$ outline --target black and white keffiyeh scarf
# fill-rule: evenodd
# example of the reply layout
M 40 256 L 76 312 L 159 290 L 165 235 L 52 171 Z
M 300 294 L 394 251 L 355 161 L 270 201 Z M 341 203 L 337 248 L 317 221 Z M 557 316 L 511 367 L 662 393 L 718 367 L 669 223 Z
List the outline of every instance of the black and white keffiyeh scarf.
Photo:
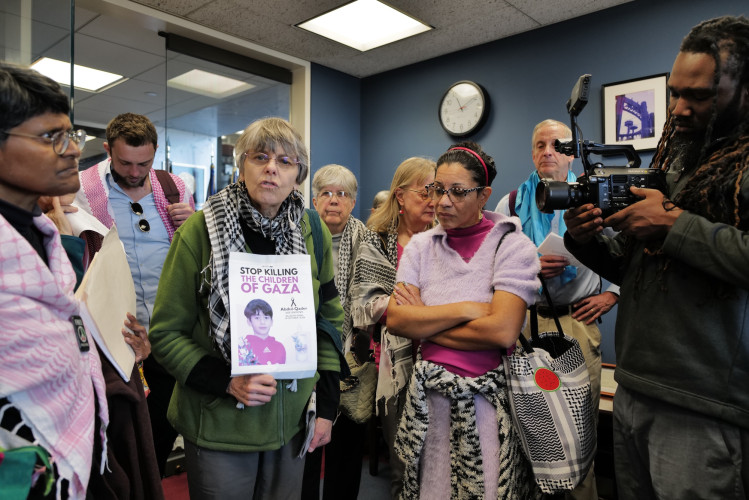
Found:
M 348 219 L 341 237 L 338 253 L 338 264 L 335 277 L 335 284 L 339 294 L 341 304 L 344 310 L 344 321 L 342 331 L 342 341 L 345 348 L 344 352 L 348 352 L 350 345 L 350 339 L 352 331 L 351 310 L 350 284 L 354 274 L 354 265 L 359 252 L 360 243 L 365 237 L 367 233 L 373 233 L 359 220 L 350 215 Z
M 511 417 L 505 375 L 502 366 L 475 378 L 461 377 L 434 363 L 421 360 L 415 364 L 408 392 L 408 397 L 396 436 L 395 450 L 405 464 L 404 481 L 401 499 L 420 498 L 419 469 L 421 454 L 430 418 L 427 400 L 427 390 L 434 390 L 451 400 L 450 421 L 450 438 L 451 499 L 484 499 L 484 476 L 476 418 L 474 396 L 479 395 L 484 397 L 496 408 L 499 434 L 499 467 L 498 500 L 536 499 L 541 496 L 535 485 L 530 465 L 525 456 Z
M 228 186 L 208 199 L 203 209 L 211 248 L 211 254 L 208 265 L 201 272 L 201 283 L 210 286 L 209 299 L 210 335 L 226 361 L 231 364 L 231 341 L 229 325 L 229 252 L 245 252 L 245 240 L 240 219 L 252 230 L 260 233 L 275 241 L 275 255 L 307 254 L 303 236 L 303 229 L 300 225 L 304 212 L 304 200 L 301 193 L 295 189 L 284 201 L 273 219 L 266 218 L 252 205 L 244 181 Z
M 393 221 L 384 235 L 370 231 L 364 235 L 355 266 L 353 285 L 351 293 L 352 325 L 369 325 L 379 320 L 383 312 L 380 308 L 385 307 L 381 301 L 383 295 L 387 297 L 392 293 L 395 284 L 397 261 L 397 221 Z M 410 378 L 413 364 L 411 339 L 393 335 L 383 326 L 381 330 L 381 352 L 376 399 L 387 401 L 397 396 L 407 385 Z

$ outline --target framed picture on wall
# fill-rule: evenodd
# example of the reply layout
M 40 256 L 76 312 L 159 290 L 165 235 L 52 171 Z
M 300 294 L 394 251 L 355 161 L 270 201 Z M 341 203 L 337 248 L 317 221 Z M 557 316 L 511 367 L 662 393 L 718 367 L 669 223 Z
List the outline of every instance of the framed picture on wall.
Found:
M 655 149 L 660 138 L 666 119 L 668 101 L 667 82 L 668 73 L 602 85 L 604 143 L 609 144 L 632 144 L 637 151 L 642 151 Z

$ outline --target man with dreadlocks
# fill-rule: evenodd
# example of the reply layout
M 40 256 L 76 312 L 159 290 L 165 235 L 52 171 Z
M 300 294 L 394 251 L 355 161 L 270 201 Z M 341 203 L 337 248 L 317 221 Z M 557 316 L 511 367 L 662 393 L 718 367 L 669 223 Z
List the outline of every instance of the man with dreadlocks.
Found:
M 651 166 L 665 171 L 667 191 L 631 188 L 641 200 L 603 220 L 599 209 L 589 204 L 567 211 L 565 244 L 581 261 L 613 282 L 622 284 L 616 328 L 617 380 L 619 385 L 614 403 L 615 470 L 621 498 L 698 498 L 745 499 L 749 497 L 749 174 L 749 19 L 727 16 L 706 21 L 693 28 L 683 40 L 669 79 L 670 98 L 669 117 Z M 621 232 L 616 238 L 606 238 L 600 233 L 605 225 Z

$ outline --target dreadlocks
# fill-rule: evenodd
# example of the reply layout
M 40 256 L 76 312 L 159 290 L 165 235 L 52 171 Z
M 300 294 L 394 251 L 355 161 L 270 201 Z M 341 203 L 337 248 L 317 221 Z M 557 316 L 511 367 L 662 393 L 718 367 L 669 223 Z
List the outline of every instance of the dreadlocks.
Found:
M 681 43 L 680 52 L 707 53 L 715 60 L 714 91 L 711 116 L 705 132 L 705 138 L 697 158 L 698 168 L 674 200 L 676 205 L 715 222 L 721 222 L 745 229 L 749 222 L 741 219 L 738 200 L 742 180 L 749 165 L 749 116 L 737 116 L 737 122 L 729 135 L 721 139 L 719 149 L 713 146 L 716 125 L 719 118 L 717 111 L 718 84 L 723 73 L 737 81 L 737 93 L 749 86 L 749 20 L 743 16 L 726 16 L 705 21 L 694 27 Z M 675 148 L 673 147 L 675 126 L 673 116 L 669 117 L 651 166 L 667 171 L 674 165 Z M 724 113 L 736 113 L 737 109 L 726 109 Z
M 721 222 L 746 230 L 749 221 L 741 219 L 739 200 L 741 184 L 749 164 L 749 115 L 739 116 L 738 102 L 730 102 L 718 117 L 718 86 L 722 75 L 729 76 L 737 82 L 734 98 L 749 86 L 749 22 L 746 17 L 725 16 L 702 22 L 693 28 L 682 41 L 679 52 L 709 54 L 715 62 L 713 81 L 713 95 L 710 118 L 705 128 L 702 143 L 693 143 L 692 138 L 679 137 L 676 132 L 677 118 L 669 111 L 665 127 L 650 166 L 666 172 L 678 169 L 678 177 L 688 170 L 694 172 L 674 198 L 672 204 L 715 222 Z M 664 274 L 672 264 L 671 259 L 662 253 L 662 241 L 649 241 L 644 246 L 645 257 L 636 271 L 634 297 L 639 297 L 644 267 L 655 263 L 655 278 L 665 292 Z M 724 298 L 731 294 L 731 287 L 717 280 L 704 291 L 709 296 Z M 625 240 L 625 254 L 632 254 L 638 244 L 632 237 Z

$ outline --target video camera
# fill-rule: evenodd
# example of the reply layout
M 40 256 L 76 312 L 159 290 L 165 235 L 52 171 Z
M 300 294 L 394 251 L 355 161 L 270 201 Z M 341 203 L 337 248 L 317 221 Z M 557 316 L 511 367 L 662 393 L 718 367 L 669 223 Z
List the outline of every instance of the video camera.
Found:
M 537 186 L 536 195 L 536 203 L 539 210 L 546 213 L 551 213 L 555 210 L 577 207 L 590 202 L 601 209 L 604 218 L 640 200 L 629 191 L 631 186 L 664 190 L 665 186 L 665 178 L 663 172 L 657 169 L 640 169 L 641 160 L 632 145 L 605 145 L 577 139 L 578 129 L 576 118 L 588 102 L 591 74 L 583 74 L 578 80 L 566 105 L 571 120 L 572 140 L 565 143 L 555 140 L 555 150 L 563 154 L 581 158 L 585 174 L 575 183 L 542 179 Z M 600 163 L 591 164 L 589 157 L 590 153 L 604 156 L 617 155 L 625 155 L 628 161 L 626 166 L 607 167 Z

